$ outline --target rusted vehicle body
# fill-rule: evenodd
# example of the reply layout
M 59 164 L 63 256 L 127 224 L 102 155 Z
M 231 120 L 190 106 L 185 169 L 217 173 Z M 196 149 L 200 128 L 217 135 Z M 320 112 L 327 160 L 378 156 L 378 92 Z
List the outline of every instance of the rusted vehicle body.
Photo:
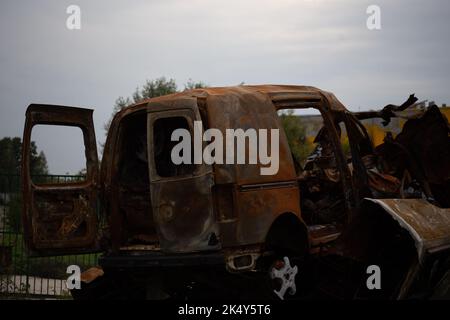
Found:
M 337 256 L 345 258 L 344 264 L 357 262 L 359 272 L 368 264 L 377 264 L 387 269 L 395 284 L 383 292 L 382 297 L 405 298 L 420 287 L 437 285 L 446 279 L 450 242 L 450 149 L 448 124 L 436 108 L 431 108 L 422 115 L 408 121 L 402 133 L 395 138 L 387 138 L 382 146 L 374 148 L 360 119 L 379 117 L 388 120 L 417 101 L 412 97 L 402 106 L 388 106 L 379 112 L 351 113 L 330 93 L 312 87 L 279 85 L 264 85 L 198 89 L 151 99 L 126 108 L 116 114 L 111 124 L 100 165 L 98 159 L 91 110 L 61 106 L 31 105 L 27 109 L 24 133 L 23 166 L 24 225 L 27 243 L 33 255 L 76 254 L 90 252 L 104 252 L 99 264 L 106 272 L 140 270 L 142 278 L 148 275 L 147 268 L 158 268 L 159 282 L 167 268 L 185 266 L 220 266 L 232 273 L 258 271 L 279 279 L 290 273 L 296 281 L 297 265 L 309 264 L 312 257 Z M 201 121 L 203 129 L 216 128 L 224 133 L 228 129 L 279 129 L 279 171 L 273 175 L 260 175 L 261 164 L 197 164 L 177 166 L 170 162 L 171 134 L 176 127 L 194 131 L 194 121 Z M 332 190 L 322 189 L 322 195 L 332 193 L 342 213 L 318 224 L 313 208 L 317 200 L 304 191 L 311 178 L 298 172 L 277 112 L 281 110 L 313 108 L 320 112 L 332 151 L 334 169 L 338 175 Z M 34 184 L 29 172 L 30 139 L 33 125 L 51 125 L 76 126 L 83 130 L 87 172 L 85 181 L 63 184 Z M 295 292 L 295 283 L 282 279 L 275 292 L 282 297 Z M 346 131 L 352 155 L 345 155 L 340 141 L 341 127 Z M 361 288 L 352 288 L 352 296 Z M 424 281 L 425 274 L 434 279 Z

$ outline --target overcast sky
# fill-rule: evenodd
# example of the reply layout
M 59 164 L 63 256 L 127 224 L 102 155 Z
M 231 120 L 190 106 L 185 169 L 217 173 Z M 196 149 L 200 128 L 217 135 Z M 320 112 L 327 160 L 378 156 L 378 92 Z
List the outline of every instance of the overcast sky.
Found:
M 236 85 L 243 81 L 247 84 L 280 83 L 313 85 L 333 92 L 351 110 L 373 108 L 390 103 L 400 103 L 411 93 L 415 92 L 419 99 L 429 99 L 441 103 L 450 103 L 450 63 L 449 58 L 450 0 L 431 0 L 365 1 L 361 0 L 215 1 L 168 0 L 162 1 L 1 1 L 0 3 L 0 136 L 22 136 L 25 109 L 31 103 L 48 103 L 93 108 L 98 142 L 104 140 L 103 124 L 109 118 L 115 99 L 119 96 L 128 96 L 147 79 L 165 76 L 176 80 L 180 88 L 191 78 L 215 86 Z M 83 165 L 81 134 L 68 130 L 66 135 L 53 131 L 41 129 L 32 136 L 46 153 L 51 173 L 77 172 Z M 66 25 L 66 7 L 76 3 L 81 9 L 81 30 L 67 30 Z M 381 30 L 369 31 L 366 26 L 367 6 L 375 4 L 381 8 Z

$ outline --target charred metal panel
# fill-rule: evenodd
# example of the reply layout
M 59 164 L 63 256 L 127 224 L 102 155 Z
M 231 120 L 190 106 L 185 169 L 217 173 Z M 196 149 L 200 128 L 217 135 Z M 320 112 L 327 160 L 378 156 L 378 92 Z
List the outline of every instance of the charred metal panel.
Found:
M 261 164 L 214 164 L 216 185 L 235 185 L 236 189 L 231 189 L 232 193 L 227 195 L 228 198 L 233 197 L 232 208 L 228 208 L 227 213 L 223 214 L 225 219 L 220 219 L 220 229 L 222 245 L 229 247 L 251 244 L 263 243 L 272 224 L 279 215 L 286 212 L 291 212 L 300 217 L 300 203 L 295 170 L 286 136 L 276 113 L 276 109 L 269 96 L 265 93 L 256 91 L 250 87 L 238 87 L 225 90 L 207 90 L 206 103 L 209 126 L 213 128 L 217 128 L 225 135 L 227 129 L 256 129 L 254 130 L 265 129 L 269 132 L 273 129 L 279 129 L 279 171 L 273 175 L 261 175 Z M 217 195 L 218 199 L 222 199 L 222 195 Z M 218 212 L 224 211 L 219 208 Z M 270 150 L 270 143 L 267 149 Z
M 22 158 L 23 196 L 24 201 L 23 214 L 24 228 L 27 244 L 34 255 L 44 255 L 89 252 L 97 250 L 97 199 L 98 165 L 96 142 L 92 117 L 93 110 L 61 106 L 43 105 L 29 105 L 26 114 L 26 121 L 24 130 Z M 38 124 L 51 125 L 76 126 L 82 130 L 84 139 L 87 170 L 87 176 L 85 181 L 56 184 L 41 184 L 37 185 L 32 182 L 30 174 L 30 145 L 31 133 L 33 126 Z
M 239 220 L 236 226 L 236 240 L 239 245 L 245 244 L 264 243 L 268 232 L 275 219 L 280 215 L 284 213 L 292 213 L 300 218 L 300 200 L 298 187 L 295 182 L 269 185 L 264 185 L 242 186 L 237 194 L 237 200 L 239 204 Z
M 422 199 L 371 199 L 367 198 L 366 201 L 370 201 L 377 204 L 387 212 L 395 220 L 399 223 L 401 227 L 407 230 L 415 242 L 420 261 L 429 252 L 433 252 L 450 248 L 450 209 L 439 208 Z
M 60 190 L 53 192 L 46 190 L 36 190 L 33 194 L 33 212 L 34 214 L 32 222 L 33 228 L 33 243 L 37 249 L 75 247 L 89 246 L 95 240 L 96 232 L 96 215 L 95 208 L 92 208 L 88 192 L 82 190 Z
M 226 129 L 253 129 L 257 130 L 262 129 L 279 129 L 279 169 L 277 173 L 273 175 L 261 175 L 260 168 L 265 166 L 258 164 L 214 164 L 217 185 L 231 183 L 245 184 L 292 180 L 295 179 L 295 171 L 293 161 L 285 134 L 278 120 L 275 107 L 269 97 L 265 94 L 243 87 L 234 87 L 222 92 L 210 91 L 206 99 L 208 115 L 208 119 L 210 127 L 219 129 L 225 137 Z M 270 150 L 270 139 L 268 139 L 268 150 Z
M 424 180 L 429 184 L 434 197 L 445 207 L 450 207 L 450 126 L 445 116 L 440 113 L 438 106 L 431 106 L 422 116 L 416 119 L 411 119 L 406 122 L 402 131 L 395 139 L 395 142 L 399 143 L 405 147 L 416 160 L 421 172 L 414 172 L 412 173 L 422 175 Z
M 185 252 L 218 249 L 219 247 L 218 236 L 219 234 L 213 210 L 213 206 L 211 194 L 211 188 L 213 184 L 212 177 L 208 174 L 200 176 L 177 180 L 177 182 L 169 181 L 161 181 L 152 183 L 151 192 L 153 203 L 153 216 L 156 223 L 156 228 L 159 236 L 161 250 L 168 252 Z
M 405 173 L 413 179 L 418 181 L 423 192 L 427 197 L 444 207 L 450 207 L 450 127 L 446 118 L 440 112 L 438 107 L 434 105 L 421 112 L 421 114 L 414 116 L 406 122 L 401 132 L 395 138 L 391 135 L 388 135 L 382 144 L 376 148 L 376 152 L 382 160 L 383 169 L 401 179 L 405 176 Z
M 187 121 L 192 134 L 194 120 L 200 121 L 196 98 L 182 98 L 169 101 L 161 101 L 154 104 L 148 103 L 148 152 L 150 179 L 150 190 L 153 214 L 153 218 L 156 224 L 156 229 L 159 237 L 161 250 L 167 252 L 187 252 L 220 249 L 219 232 L 214 212 L 212 189 L 214 182 L 211 166 L 203 163 L 196 165 L 193 172 L 179 176 L 161 176 L 157 169 L 155 157 L 156 153 L 154 145 L 157 138 L 154 132 L 154 125 L 157 120 L 183 117 Z

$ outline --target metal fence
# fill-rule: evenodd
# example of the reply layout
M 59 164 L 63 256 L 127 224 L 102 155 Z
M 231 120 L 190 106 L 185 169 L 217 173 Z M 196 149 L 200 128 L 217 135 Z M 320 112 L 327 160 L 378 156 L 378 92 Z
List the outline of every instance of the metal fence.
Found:
M 97 264 L 98 254 L 91 254 L 35 258 L 29 257 L 25 246 L 21 218 L 22 202 L 20 176 L 0 174 L 0 298 L 70 298 L 70 293 L 66 286 L 66 280 L 69 275 L 66 272 L 68 265 L 79 265 L 82 271 Z M 59 182 L 66 182 L 80 180 L 82 176 L 56 175 L 47 175 L 43 176 L 34 176 L 32 181 Z

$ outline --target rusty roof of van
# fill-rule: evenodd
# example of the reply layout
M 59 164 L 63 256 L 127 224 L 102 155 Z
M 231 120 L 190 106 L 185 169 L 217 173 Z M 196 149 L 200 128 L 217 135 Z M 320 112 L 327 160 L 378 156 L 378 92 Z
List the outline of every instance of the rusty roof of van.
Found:
M 146 99 L 130 106 L 131 107 L 141 106 L 150 102 L 153 102 L 169 100 L 174 98 L 191 97 L 205 98 L 209 95 L 225 95 L 230 94 L 243 96 L 254 93 L 261 93 L 266 94 L 274 101 L 324 101 L 328 102 L 330 110 L 335 111 L 343 111 L 347 110 L 343 104 L 336 98 L 334 94 L 311 86 L 289 85 L 281 85 L 268 84 L 264 85 L 244 85 L 225 87 L 211 87 L 188 90 L 167 95 Z

